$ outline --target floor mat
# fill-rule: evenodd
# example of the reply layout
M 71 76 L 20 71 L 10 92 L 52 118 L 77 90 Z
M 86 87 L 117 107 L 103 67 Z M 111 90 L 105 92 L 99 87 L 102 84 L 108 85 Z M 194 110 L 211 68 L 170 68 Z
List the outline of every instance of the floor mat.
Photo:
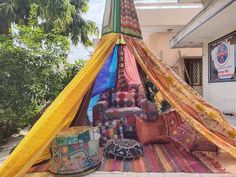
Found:
M 101 166 L 99 170 L 102 171 L 111 171 L 134 172 L 175 172 L 196 173 L 221 173 L 225 172 L 224 169 L 215 166 L 211 164 L 211 161 L 206 161 L 205 159 L 206 165 L 195 156 L 185 151 L 178 151 L 173 144 L 169 143 L 170 144 L 158 144 L 145 146 L 144 151 L 144 156 L 136 160 L 132 161 L 120 161 L 112 159 L 103 158 Z
M 185 151 L 181 151 L 177 150 L 173 144 L 169 143 L 170 144 L 162 144 L 148 145 L 144 147 L 144 156 L 136 160 L 130 161 L 122 161 L 106 158 L 102 158 L 102 162 L 99 171 L 105 171 L 109 172 L 113 171 L 130 172 L 174 172 L 197 173 L 223 173 L 226 171 L 217 165 L 212 164 L 212 161 L 205 158 L 199 158 L 192 154 Z M 47 163 L 32 167 L 29 172 L 43 172 L 48 171 L 48 167 L 49 167 L 48 163 Z M 101 152 L 101 157 L 103 156 Z

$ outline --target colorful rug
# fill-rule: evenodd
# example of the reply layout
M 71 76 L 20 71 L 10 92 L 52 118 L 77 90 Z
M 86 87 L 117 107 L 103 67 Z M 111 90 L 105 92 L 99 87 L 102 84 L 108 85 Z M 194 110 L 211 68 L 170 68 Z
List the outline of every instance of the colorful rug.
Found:
M 99 171 L 107 171 L 111 172 L 111 171 L 134 172 L 179 172 L 192 173 L 225 173 L 224 169 L 216 167 L 209 162 L 205 163 L 201 162 L 195 155 L 191 154 L 186 151 L 178 151 L 173 144 L 169 143 L 170 144 L 158 144 L 145 146 L 144 151 L 144 156 L 136 160 L 132 161 L 120 161 L 112 159 L 103 158 L 101 166 Z
M 106 171 L 111 172 L 111 171 L 134 172 L 140 173 L 145 172 L 174 172 L 197 173 L 225 173 L 225 169 L 222 169 L 220 165 L 207 158 L 203 158 L 202 154 L 198 159 L 198 157 L 185 151 L 178 151 L 173 144 L 169 143 L 170 144 L 161 144 L 149 145 L 145 146 L 144 151 L 144 156 L 136 160 L 132 161 L 120 161 L 112 159 L 104 158 L 102 153 L 103 151 L 101 148 L 101 158 L 103 157 L 101 165 L 98 171 Z M 28 173 L 37 172 L 47 172 L 49 167 L 48 162 L 40 165 L 32 167 Z

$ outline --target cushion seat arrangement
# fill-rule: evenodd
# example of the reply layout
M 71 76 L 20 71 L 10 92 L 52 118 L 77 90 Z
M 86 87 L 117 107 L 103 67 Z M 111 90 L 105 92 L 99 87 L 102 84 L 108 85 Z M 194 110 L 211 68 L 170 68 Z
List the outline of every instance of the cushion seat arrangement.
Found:
M 116 89 L 110 89 L 101 94 L 99 100 L 93 109 L 93 116 L 95 123 L 101 121 L 112 120 L 116 118 L 120 118 L 128 114 L 128 115 L 133 114 L 137 115 L 147 120 L 156 119 L 154 118 L 158 115 L 157 110 L 155 104 L 148 100 L 147 99 L 142 85 L 133 84 L 129 84 L 126 88 L 119 89 L 115 88 Z
M 121 88 L 110 89 L 102 93 L 99 100 L 94 107 L 93 112 L 94 126 L 99 126 L 100 130 L 102 136 L 100 145 L 106 144 L 107 140 L 123 138 L 134 139 L 136 138 L 135 128 L 136 122 L 137 117 L 147 120 L 152 120 L 158 117 L 158 113 L 155 104 L 148 100 L 147 99 L 142 85 L 138 84 L 131 84 L 126 87 L 121 89 Z

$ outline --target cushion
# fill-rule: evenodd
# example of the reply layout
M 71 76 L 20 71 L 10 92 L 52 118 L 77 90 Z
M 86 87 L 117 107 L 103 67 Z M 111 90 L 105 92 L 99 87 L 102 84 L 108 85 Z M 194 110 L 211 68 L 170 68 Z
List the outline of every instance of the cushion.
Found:
M 101 136 L 100 141 L 100 145 L 102 145 L 102 146 L 108 142 L 106 141 L 113 139 L 117 139 L 124 138 L 123 128 L 124 120 L 122 119 L 115 119 L 115 120 L 103 122 L 97 122 L 96 124 L 99 128 Z
M 142 145 L 136 141 L 135 140 L 125 139 L 121 139 L 117 140 L 113 140 L 111 141 L 105 146 L 104 151 L 104 156 L 111 158 L 114 158 L 118 160 L 133 160 L 137 158 L 138 158 L 144 154 L 144 149 Z
M 165 120 L 167 126 L 168 132 L 169 135 L 171 131 L 174 130 L 182 124 L 182 120 L 180 115 L 174 110 L 172 110 L 168 112 L 162 115 L 162 116 Z
M 171 139 L 176 143 L 180 150 L 184 149 L 188 151 L 191 149 L 195 140 L 196 134 L 195 130 L 186 122 L 183 122 L 182 124 L 177 127 L 177 128 L 170 131 L 169 134 L 170 139 Z
M 113 120 L 111 119 L 119 118 L 130 115 L 134 115 L 134 114 L 138 115 L 142 113 L 142 109 L 138 107 L 124 107 L 122 108 L 109 108 L 105 110 L 105 113 L 108 119 Z
M 202 134 L 197 133 L 196 138 L 191 148 L 191 152 L 201 151 L 202 152 L 212 152 L 217 153 L 219 149 L 216 145 L 207 140 L 206 138 L 201 135 Z
M 138 101 L 140 104 L 140 106 L 143 112 L 144 116 L 142 116 L 143 119 L 148 121 L 152 121 L 156 120 L 159 116 L 158 115 L 158 111 L 155 103 L 153 103 L 150 101 L 146 99 L 137 99 L 140 101 Z
M 167 135 L 167 131 L 165 121 L 163 118 L 160 118 L 156 120 L 151 122 L 144 120 L 140 118 L 136 118 L 136 132 L 139 142 L 144 145 L 154 143 L 168 143 L 169 141 L 169 139 Z
M 118 91 L 114 93 L 112 93 L 112 107 L 134 107 L 135 105 L 135 95 L 136 95 L 134 91 L 135 90 L 131 90 L 129 91 Z

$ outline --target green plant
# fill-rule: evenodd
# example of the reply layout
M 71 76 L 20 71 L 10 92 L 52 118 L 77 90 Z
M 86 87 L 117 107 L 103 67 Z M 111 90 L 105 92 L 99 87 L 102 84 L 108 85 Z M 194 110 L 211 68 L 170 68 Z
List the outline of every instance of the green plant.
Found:
M 0 30 L 7 34 L 9 33 L 9 29 L 12 23 L 19 25 L 34 26 L 39 26 L 44 33 L 51 33 L 71 37 L 72 42 L 75 44 L 81 43 L 86 46 L 91 46 L 93 42 L 89 39 L 89 35 L 98 35 L 98 29 L 95 23 L 89 20 L 86 20 L 82 15 L 88 11 L 88 4 L 89 0 L 0 0 L 0 21 L 4 24 Z M 30 23 L 29 17 L 33 14 L 34 20 L 34 24 Z

